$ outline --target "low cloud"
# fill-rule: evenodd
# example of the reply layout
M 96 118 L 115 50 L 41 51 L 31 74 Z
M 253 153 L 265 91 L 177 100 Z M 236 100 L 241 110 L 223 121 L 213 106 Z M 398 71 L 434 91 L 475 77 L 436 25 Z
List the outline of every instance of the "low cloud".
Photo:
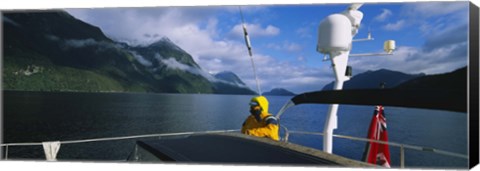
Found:
M 386 24 L 383 28 L 386 30 L 393 31 L 397 31 L 405 27 L 406 25 L 406 21 L 404 20 L 400 20 L 394 23 L 392 23 Z
M 116 45 L 108 42 L 101 41 L 97 41 L 91 38 L 85 39 L 65 39 L 58 37 L 54 35 L 45 35 L 45 39 L 46 38 L 51 41 L 55 41 L 60 42 L 63 50 L 67 50 L 71 48 L 75 48 L 94 47 L 98 49 L 96 50 L 102 50 L 106 49 L 115 48 Z
M 101 44 L 91 38 L 87 39 L 69 39 L 65 40 L 65 44 L 70 47 L 77 48 L 82 48 L 88 46 L 95 46 Z
M 374 18 L 375 21 L 383 22 L 384 21 L 393 14 L 392 13 L 390 10 L 386 9 L 382 9 L 382 13 L 375 17 Z
M 175 70 L 180 70 L 184 71 L 197 75 L 199 75 L 209 80 L 215 80 L 215 78 L 209 74 L 198 68 L 187 65 L 179 62 L 174 58 L 169 58 L 167 59 L 161 59 L 160 62 L 161 62 L 167 66 L 167 68 Z
M 153 65 L 152 62 L 149 61 L 139 54 L 134 51 L 130 51 L 130 52 L 137 61 L 141 64 L 147 67 L 149 67 Z
M 148 38 L 152 38 L 156 39 L 157 38 L 161 36 L 159 34 L 155 34 L 151 35 L 151 34 L 146 33 L 145 32 L 144 37 Z

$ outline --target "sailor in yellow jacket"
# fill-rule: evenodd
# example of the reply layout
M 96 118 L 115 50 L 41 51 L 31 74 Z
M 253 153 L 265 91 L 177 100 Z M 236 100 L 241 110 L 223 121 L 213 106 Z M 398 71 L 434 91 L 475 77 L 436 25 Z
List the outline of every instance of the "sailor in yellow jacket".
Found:
M 250 114 L 247 118 L 243 124 L 241 131 L 244 134 L 260 137 L 265 137 L 270 138 L 274 140 L 279 140 L 279 125 L 276 117 L 268 113 L 269 104 L 267 99 L 263 96 L 258 96 L 251 99 L 250 106 Z

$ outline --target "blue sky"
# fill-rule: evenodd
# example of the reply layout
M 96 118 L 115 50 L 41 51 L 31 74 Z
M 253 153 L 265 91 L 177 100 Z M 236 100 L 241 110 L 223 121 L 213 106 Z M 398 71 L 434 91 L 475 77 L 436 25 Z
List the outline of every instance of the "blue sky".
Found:
M 355 42 L 351 53 L 382 52 L 384 40 L 396 40 L 397 49 L 394 55 L 371 57 L 351 57 L 349 63 L 353 67 L 354 75 L 369 70 L 388 69 L 413 74 L 418 73 L 435 74 L 449 72 L 467 65 L 468 11 L 468 2 L 409 2 L 407 3 L 366 3 L 360 9 L 364 14 L 360 30 L 355 38 L 365 38 L 370 30 L 375 40 L 364 42 Z M 200 6 L 195 7 L 172 7 L 67 9 L 68 12 L 79 19 L 101 28 L 104 33 L 112 39 L 137 44 L 148 44 L 165 36 L 192 55 L 195 61 L 207 72 L 233 71 L 255 91 L 255 80 L 240 26 L 241 20 L 238 6 Z M 315 51 L 317 40 L 317 28 L 321 20 L 330 14 L 343 12 L 350 4 L 327 4 L 303 5 L 281 5 L 241 6 L 252 44 L 255 63 L 257 67 L 262 90 L 267 91 L 276 87 L 282 87 L 297 93 L 318 90 L 335 79 L 329 62 L 322 62 L 323 56 Z

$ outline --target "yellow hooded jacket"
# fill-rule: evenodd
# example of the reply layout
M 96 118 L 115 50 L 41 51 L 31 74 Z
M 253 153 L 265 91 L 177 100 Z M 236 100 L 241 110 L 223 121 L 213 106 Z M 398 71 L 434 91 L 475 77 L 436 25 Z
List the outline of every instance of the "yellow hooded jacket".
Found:
M 260 115 L 260 121 L 257 120 L 254 115 L 249 115 L 243 124 L 241 131 L 244 134 L 260 137 L 265 137 L 270 138 L 274 140 L 279 140 L 279 126 L 276 118 L 270 114 L 268 112 L 268 100 L 263 96 L 258 96 L 251 99 L 251 102 L 255 102 L 259 104 L 259 105 L 262 109 L 262 111 Z

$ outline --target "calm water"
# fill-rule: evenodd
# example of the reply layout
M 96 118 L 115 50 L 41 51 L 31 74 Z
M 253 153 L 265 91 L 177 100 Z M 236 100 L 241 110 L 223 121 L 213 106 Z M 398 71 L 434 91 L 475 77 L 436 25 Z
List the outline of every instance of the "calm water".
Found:
M 240 129 L 241 125 L 248 114 L 248 102 L 252 96 L 232 95 L 159 94 L 115 93 L 51 93 L 3 91 L 3 100 L 4 139 L 5 143 L 22 142 L 60 141 L 145 134 L 232 129 Z M 467 154 L 467 115 L 463 113 L 389 107 L 385 107 L 390 141 L 406 144 L 430 147 L 463 154 Z M 132 150 L 135 144 L 135 140 L 122 140 L 110 142 L 95 142 L 79 144 L 62 144 L 57 158 L 65 160 L 100 161 L 125 160 Z M 291 108 L 282 115 L 281 124 L 285 126 L 290 130 L 305 131 L 322 131 L 328 105 L 300 105 Z M 368 106 L 340 105 L 338 129 L 333 133 L 365 138 L 374 107 Z M 461 168 L 466 168 L 468 163 L 467 159 L 461 159 L 412 150 L 406 150 L 406 167 Z M 335 138 L 333 153 L 347 157 L 360 160 L 365 144 L 361 142 Z M 24 160 L 44 158 L 42 146 L 35 147 L 9 147 L 9 159 L 15 158 Z M 322 136 L 291 134 L 289 141 L 307 146 L 322 149 Z M 270 113 L 274 114 L 292 97 L 276 96 L 267 97 L 270 102 Z M 400 153 L 398 148 L 390 147 L 393 165 L 398 167 Z

